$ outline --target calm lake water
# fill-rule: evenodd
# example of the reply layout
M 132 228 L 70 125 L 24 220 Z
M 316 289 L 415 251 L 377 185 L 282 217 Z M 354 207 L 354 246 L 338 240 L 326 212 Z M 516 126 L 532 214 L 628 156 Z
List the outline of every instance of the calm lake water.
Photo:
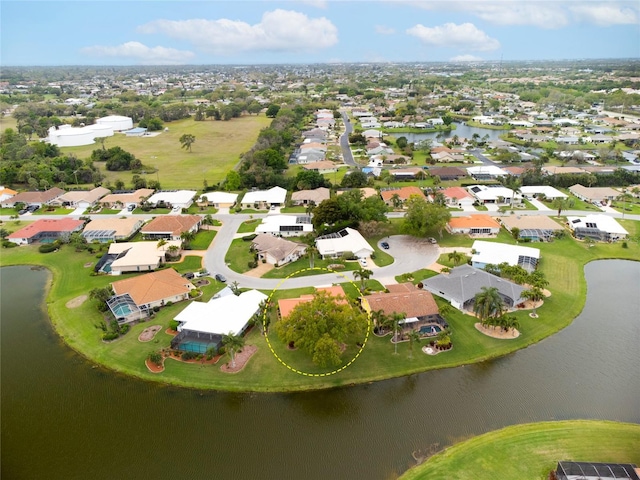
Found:
M 1 267 L 1 466 L 3 479 L 180 479 L 189 478 L 266 479 L 391 479 L 413 465 L 412 451 L 425 450 L 436 443 L 442 447 L 462 439 L 512 424 L 545 420 L 587 418 L 640 422 L 640 262 L 598 261 L 586 266 L 589 296 L 584 312 L 568 328 L 536 345 L 497 360 L 464 367 L 433 372 L 356 387 L 319 392 L 290 394 L 232 394 L 173 388 L 125 377 L 96 367 L 65 346 L 52 329 L 40 302 L 48 273 L 24 267 Z
M 473 134 L 477 133 L 481 138 L 487 135 L 490 140 L 499 140 L 499 136 L 505 132 L 504 130 L 484 129 L 486 128 L 471 127 L 465 124 L 455 123 L 456 129 L 446 132 L 418 133 L 398 133 L 393 135 L 396 137 L 405 136 L 409 142 L 418 142 L 427 139 L 441 142 L 445 139 L 450 138 L 456 135 L 460 138 L 472 139 Z M 440 134 L 441 138 L 437 138 Z

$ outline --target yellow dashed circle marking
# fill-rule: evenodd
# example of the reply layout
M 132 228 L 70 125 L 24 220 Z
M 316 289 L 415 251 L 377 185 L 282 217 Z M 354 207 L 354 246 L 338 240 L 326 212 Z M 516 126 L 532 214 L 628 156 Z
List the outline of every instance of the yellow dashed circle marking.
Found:
M 268 309 L 266 307 L 262 319 L 266 342 L 271 352 L 280 363 L 288 369 L 300 375 L 311 377 L 324 377 L 336 374 L 344 370 L 355 362 L 364 349 L 367 343 L 371 329 L 372 322 L 370 312 L 367 316 L 367 329 L 363 344 L 353 358 L 344 365 L 330 372 L 316 373 L 304 372 L 286 363 L 277 353 L 274 349 L 269 339 L 266 326 L 266 317 Z M 271 302 L 272 298 L 274 294 L 286 280 L 302 272 L 316 270 L 325 271 L 329 273 L 335 273 L 341 276 L 358 290 L 357 285 L 343 274 L 326 268 L 316 267 L 299 270 L 289 275 L 280 282 L 273 290 L 269 296 L 267 302 L 268 306 Z

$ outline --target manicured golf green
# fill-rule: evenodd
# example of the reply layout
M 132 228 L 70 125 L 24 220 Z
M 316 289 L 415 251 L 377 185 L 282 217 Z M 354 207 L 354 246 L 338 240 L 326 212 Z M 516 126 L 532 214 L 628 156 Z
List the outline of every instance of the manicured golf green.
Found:
M 615 463 L 631 463 L 640 464 L 640 425 L 607 421 L 577 420 L 573 421 L 545 422 L 511 426 L 479 436 L 452 446 L 428 459 L 425 463 L 410 470 L 402 476 L 400 480 L 490 480 L 501 479 L 540 480 L 547 479 L 549 472 L 555 468 L 558 461 L 564 460 Z

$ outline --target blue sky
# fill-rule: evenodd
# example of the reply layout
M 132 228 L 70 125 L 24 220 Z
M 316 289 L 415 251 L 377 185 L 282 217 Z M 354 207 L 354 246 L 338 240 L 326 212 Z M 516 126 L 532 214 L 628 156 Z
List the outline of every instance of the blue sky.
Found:
M 470 60 L 550 60 L 596 58 L 640 58 L 640 2 L 611 0 L 387 0 L 205 1 L 10 1 L 2 0 L 0 6 L 0 65 L 134 65 L 362 62 L 461 61 Z

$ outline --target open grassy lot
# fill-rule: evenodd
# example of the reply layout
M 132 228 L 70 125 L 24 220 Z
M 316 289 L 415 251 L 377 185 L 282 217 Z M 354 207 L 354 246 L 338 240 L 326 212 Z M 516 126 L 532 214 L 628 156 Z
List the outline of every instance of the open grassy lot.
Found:
M 589 461 L 613 463 L 640 463 L 640 425 L 606 421 L 577 420 L 571 421 L 545 422 L 511 426 L 479 436 L 455 445 L 432 457 L 423 464 L 413 468 L 402 476 L 401 480 L 468 480 L 503 479 L 537 480 L 546 479 L 550 471 L 555 468 L 559 460 Z
M 147 324 L 138 324 L 124 337 L 108 344 L 101 342 L 100 330 L 94 327 L 102 318 L 91 300 L 74 309 L 66 308 L 66 302 L 95 288 L 104 286 L 115 280 L 108 276 L 90 276 L 91 269 L 83 265 L 94 265 L 97 259 L 86 252 L 77 253 L 70 246 L 63 246 L 57 253 L 39 254 L 36 245 L 2 250 L 0 265 L 29 264 L 47 266 L 53 273 L 53 281 L 47 300 L 49 314 L 56 331 L 69 345 L 92 361 L 117 371 L 154 381 L 205 389 L 256 391 L 286 391 L 316 389 L 380 380 L 435 369 L 469 364 L 504 355 L 539 341 L 567 326 L 582 310 L 586 295 L 583 267 L 587 262 L 602 258 L 622 258 L 636 260 L 640 258 L 640 247 L 637 242 L 628 241 L 628 249 L 621 242 L 614 244 L 596 244 L 592 248 L 569 237 L 549 244 L 535 244 L 542 252 L 541 268 L 549 280 L 552 294 L 538 310 L 539 319 L 532 319 L 524 312 L 516 312 L 522 335 L 515 339 L 503 341 L 484 336 L 474 328 L 475 319 L 456 311 L 446 316 L 452 330 L 451 338 L 455 348 L 448 352 L 435 356 L 421 354 L 417 345 L 411 358 L 408 342 L 399 344 L 396 356 L 389 337 L 380 338 L 370 334 L 365 350 L 351 366 L 338 374 L 324 377 L 309 377 L 300 375 L 282 366 L 271 353 L 263 336 L 256 328 L 246 336 L 247 343 L 258 346 L 258 351 L 242 372 L 232 375 L 223 374 L 216 365 L 199 366 L 168 360 L 163 374 L 152 374 L 145 367 L 144 360 L 149 351 L 169 347 L 170 335 L 158 334 L 158 343 L 142 344 L 137 341 L 137 336 Z M 182 303 L 161 309 L 151 322 L 165 326 L 187 303 Z M 183 263 L 172 265 L 182 272 L 200 269 L 200 257 L 187 257 Z M 444 234 L 441 244 L 470 246 L 471 240 L 464 237 L 454 237 Z M 412 278 L 414 283 L 435 273 L 430 271 L 415 272 Z M 637 222 L 625 221 L 623 225 L 633 234 L 637 233 Z M 502 233 L 497 240 L 509 243 L 514 239 Z M 243 251 L 249 252 L 247 243 L 237 239 Z M 227 258 L 237 259 L 232 247 Z M 279 294 L 288 294 L 296 292 L 280 290 Z
M 233 240 L 225 256 L 225 261 L 231 270 L 239 273 L 243 273 L 250 270 L 248 263 L 254 261 L 254 254 L 250 250 L 250 246 L 251 242 L 245 241 L 240 238 Z
M 105 148 L 118 146 L 135 155 L 147 168 L 158 169 L 147 175 L 149 180 L 159 179 L 163 189 L 178 188 L 200 188 L 205 178 L 210 185 L 221 181 L 239 160 L 240 154 L 249 150 L 254 143 L 260 130 L 270 124 L 271 120 L 263 115 L 254 116 L 250 115 L 228 121 L 205 121 L 197 122 L 190 118 L 164 124 L 170 130 L 153 137 L 127 137 L 120 133 L 106 139 Z M 83 159 L 89 158 L 93 150 L 102 147 L 98 144 L 79 147 L 67 147 L 60 149 L 65 153 L 72 153 Z M 112 183 L 117 179 L 123 180 L 130 187 L 132 172 L 107 172 L 103 163 L 95 163 Z M 182 148 L 178 138 L 185 133 L 193 134 L 197 138 L 190 152 Z
M 188 255 L 188 250 L 183 252 L 184 257 L 183 261 L 179 263 L 168 263 L 169 267 L 173 268 L 177 271 L 182 274 L 188 272 L 194 272 L 202 269 L 202 257 L 193 255 Z
M 288 264 L 273 269 L 265 273 L 261 278 L 285 278 L 297 272 L 300 272 L 295 276 L 300 277 L 305 276 L 326 274 L 328 270 L 323 270 L 332 265 L 343 265 L 344 268 L 334 270 L 338 272 L 358 270 L 360 266 L 359 262 L 355 261 L 342 261 L 338 259 L 321 259 L 317 253 L 314 262 L 314 269 L 310 269 L 309 258 L 306 256 Z
M 217 233 L 217 230 L 200 230 L 196 235 L 194 240 L 190 242 L 191 249 L 196 250 L 207 250 Z
M 76 209 L 70 208 L 72 209 L 59 207 L 60 208 L 52 208 L 50 211 L 49 208 L 41 208 L 32 213 L 34 214 L 32 215 L 66 215 L 74 211 Z
M 261 223 L 261 219 L 250 219 L 252 220 L 247 220 L 243 222 L 242 222 L 237 231 L 237 233 L 253 233 L 258 225 Z

